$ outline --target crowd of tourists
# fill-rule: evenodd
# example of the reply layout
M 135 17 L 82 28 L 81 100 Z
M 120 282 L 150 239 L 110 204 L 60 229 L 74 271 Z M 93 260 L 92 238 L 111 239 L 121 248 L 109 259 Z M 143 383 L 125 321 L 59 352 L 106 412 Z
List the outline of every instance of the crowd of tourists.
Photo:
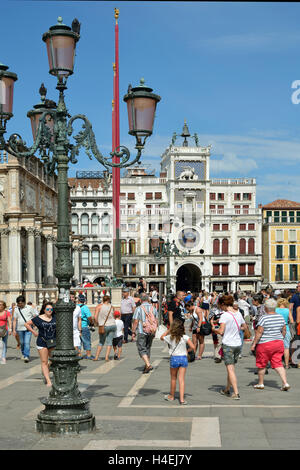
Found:
M 155 336 L 168 345 L 170 359 L 170 393 L 164 397 L 168 401 L 174 401 L 177 381 L 179 385 L 179 403 L 185 406 L 185 376 L 189 362 L 200 361 L 204 358 L 205 338 L 211 338 L 213 345 L 213 358 L 216 363 L 224 362 L 226 369 L 226 385 L 220 390 L 221 394 L 235 400 L 240 399 L 235 365 L 242 356 L 243 345 L 245 341 L 251 342 L 250 351 L 255 357 L 257 382 L 254 386 L 255 390 L 264 390 L 264 378 L 270 366 L 276 371 L 281 381 L 281 390 L 286 391 L 291 388 L 287 380 L 287 370 L 292 367 L 299 367 L 300 363 L 295 340 L 300 340 L 300 281 L 297 285 L 296 291 L 263 290 L 258 293 L 235 292 L 209 293 L 203 291 L 197 293 L 178 291 L 167 300 L 165 296 L 159 300 L 158 289 L 152 285 L 148 293 L 145 281 L 141 278 L 137 288 L 123 287 L 120 309 L 113 308 L 107 288 L 103 285 L 102 295 L 92 313 L 86 302 L 86 297 L 82 291 L 70 295 L 70 300 L 74 302 L 73 323 L 73 342 L 78 354 L 84 359 L 98 361 L 105 346 L 105 361 L 120 360 L 123 354 L 124 345 L 130 341 L 136 343 L 138 353 L 144 365 L 143 374 L 147 374 L 154 369 L 151 363 L 151 347 Z M 13 335 L 21 359 L 27 364 L 30 360 L 32 335 L 36 337 L 36 345 L 41 363 L 42 378 L 47 386 L 52 386 L 49 370 L 52 352 L 56 344 L 56 328 L 55 305 L 46 300 L 40 309 L 25 300 L 24 296 L 19 296 L 9 309 L 4 301 L 0 301 L 0 363 L 6 365 L 8 336 Z M 98 329 L 99 341 L 94 356 L 92 352 L 92 332 Z

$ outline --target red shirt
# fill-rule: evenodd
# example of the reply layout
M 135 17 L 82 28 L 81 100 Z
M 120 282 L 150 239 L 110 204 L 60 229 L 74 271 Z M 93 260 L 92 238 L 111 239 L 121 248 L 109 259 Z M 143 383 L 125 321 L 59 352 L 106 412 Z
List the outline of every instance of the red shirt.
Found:
M 2 326 L 6 325 L 6 329 L 8 330 L 8 317 L 12 316 L 11 315 L 9 311 L 7 310 L 6 310 L 1 314 L 0 315 L 0 326 Z

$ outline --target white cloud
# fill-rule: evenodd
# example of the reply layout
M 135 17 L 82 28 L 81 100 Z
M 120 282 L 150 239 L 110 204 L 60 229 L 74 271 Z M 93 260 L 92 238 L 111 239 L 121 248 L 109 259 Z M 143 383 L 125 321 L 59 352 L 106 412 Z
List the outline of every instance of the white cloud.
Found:
M 230 173 L 234 174 L 236 173 L 240 173 L 246 176 L 248 172 L 252 170 L 257 168 L 256 162 L 252 159 L 242 158 L 238 158 L 235 154 L 228 152 L 230 153 L 225 153 L 223 159 L 211 159 L 210 162 L 211 173 Z

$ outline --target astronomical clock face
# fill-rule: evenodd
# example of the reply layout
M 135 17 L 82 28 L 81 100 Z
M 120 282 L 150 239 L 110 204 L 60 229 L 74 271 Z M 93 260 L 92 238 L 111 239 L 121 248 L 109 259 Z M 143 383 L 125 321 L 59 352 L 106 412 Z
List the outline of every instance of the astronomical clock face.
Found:
M 198 248 L 201 243 L 201 240 L 203 244 L 202 238 L 198 230 L 193 228 L 185 228 L 178 232 L 178 239 L 179 243 L 184 249 L 189 250 L 193 250 L 197 248 Z

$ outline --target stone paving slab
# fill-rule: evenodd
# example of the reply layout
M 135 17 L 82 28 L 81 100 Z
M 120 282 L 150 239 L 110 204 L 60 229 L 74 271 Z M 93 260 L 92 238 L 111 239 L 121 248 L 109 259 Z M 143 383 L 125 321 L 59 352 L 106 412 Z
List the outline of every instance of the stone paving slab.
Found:
M 213 347 L 211 341 L 207 342 L 204 358 L 189 365 L 186 376 L 186 398 L 188 405 L 184 407 L 178 405 L 178 390 L 174 403 L 165 402 L 163 396 L 169 392 L 169 361 L 165 345 L 158 340 L 154 341 L 152 361 L 156 368 L 150 374 L 142 375 L 143 364 L 138 356 L 135 343 L 124 344 L 122 361 L 81 361 L 82 371 L 78 375 L 78 382 L 81 393 L 90 400 L 90 408 L 96 419 L 96 430 L 89 434 L 65 436 L 43 436 L 35 431 L 35 419 L 42 407 L 40 399 L 48 395 L 49 391 L 41 380 L 40 364 L 37 351 L 33 345 L 30 364 L 24 364 L 15 346 L 15 339 L 10 337 L 7 364 L 0 366 L 0 450 L 67 450 L 98 449 L 110 445 L 111 449 L 126 450 L 156 449 L 154 444 L 161 443 L 162 449 L 174 451 L 174 447 L 167 447 L 171 440 L 187 449 L 212 449 L 204 438 L 210 431 L 214 450 L 239 449 L 300 449 L 300 444 L 296 437 L 300 435 L 300 411 L 299 388 L 300 370 L 292 369 L 286 371 L 291 388 L 288 392 L 280 392 L 280 380 L 275 371 L 271 371 L 266 378 L 264 392 L 256 391 L 252 387 L 257 380 L 254 358 L 249 354 L 250 344 L 244 343 L 243 356 L 236 367 L 241 399 L 235 402 L 219 394 L 227 379 L 224 364 L 215 364 L 212 358 Z M 95 345 L 98 336 L 94 332 L 93 339 Z

